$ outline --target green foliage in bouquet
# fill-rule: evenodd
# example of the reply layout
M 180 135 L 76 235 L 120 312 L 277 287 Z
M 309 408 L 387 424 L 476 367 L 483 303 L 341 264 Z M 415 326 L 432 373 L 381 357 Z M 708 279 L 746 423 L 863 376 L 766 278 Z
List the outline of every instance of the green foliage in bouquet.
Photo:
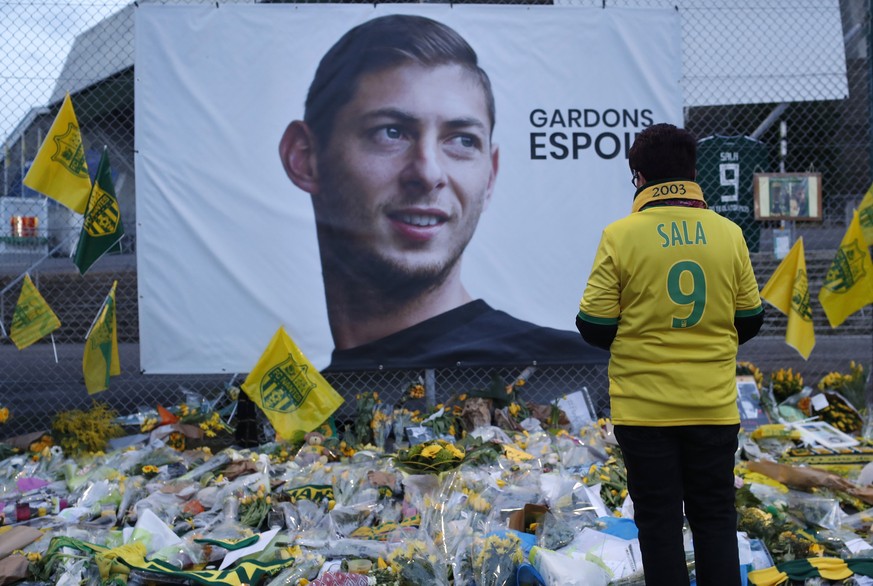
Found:
M 600 464 L 592 464 L 589 468 L 587 475 L 582 478 L 583 483 L 589 486 L 600 484 L 600 495 L 605 505 L 612 510 L 619 510 L 628 494 L 626 469 L 621 451 L 618 446 L 606 446 L 605 450 L 608 456 L 607 460 Z
M 499 457 L 503 452 L 501 444 L 489 441 L 483 441 L 482 439 L 472 436 L 467 436 L 466 438 L 457 443 L 457 447 L 464 452 L 464 456 L 463 461 L 465 464 L 484 465 L 495 463 Z
M 508 533 L 504 536 L 491 535 L 486 538 L 481 550 L 474 563 L 477 573 L 480 578 L 477 582 L 480 586 L 503 586 L 510 583 L 516 569 L 524 560 L 524 555 L 520 544 L 520 540 L 516 535 Z
M 821 543 L 811 534 L 804 530 L 800 524 L 783 510 L 773 506 L 765 506 L 751 491 L 747 485 L 737 491 L 736 500 L 738 519 L 738 530 L 746 533 L 750 538 L 762 540 L 776 564 L 787 561 L 828 555 L 839 557 L 839 553 L 831 548 L 827 542 Z
M 436 584 L 441 582 L 437 577 L 437 557 L 431 553 L 424 542 L 416 539 L 405 541 L 404 547 L 398 547 L 390 553 L 387 560 L 390 570 L 396 578 L 394 582 L 376 580 L 377 584 L 382 584 L 394 586 L 415 586 Z M 388 573 L 384 571 L 383 575 L 387 577 Z
M 239 518 L 240 524 L 257 529 L 261 526 L 266 518 L 272 502 L 272 497 L 266 491 L 262 484 L 254 494 L 245 494 L 239 498 Z
M 118 414 L 104 403 L 94 402 L 91 409 L 87 411 L 75 410 L 59 412 L 52 421 L 52 431 L 58 443 L 63 449 L 66 454 L 74 455 L 89 452 L 100 452 L 105 450 L 109 440 L 124 435 L 122 427 L 114 422 Z
M 863 365 L 854 361 L 850 361 L 850 371 L 847 375 L 837 371 L 828 372 L 817 384 L 817 388 L 822 391 L 834 391 L 840 394 L 848 400 L 856 409 L 860 410 L 866 408 L 866 373 Z
M 365 392 L 356 395 L 356 414 L 353 426 L 354 441 L 358 447 L 373 443 L 374 439 L 373 426 L 372 425 L 375 413 L 381 403 L 377 392 Z
M 402 470 L 412 474 L 436 474 L 448 471 L 458 467 L 465 461 L 465 452 L 454 444 L 443 440 L 434 440 L 415 445 L 408 449 L 400 449 L 395 457 L 395 465 Z
M 439 413 L 442 409 L 442 414 L 426 418 L 421 424 L 425 427 L 430 427 L 433 431 L 434 435 L 438 437 L 446 436 L 457 437 L 458 433 L 462 428 L 460 423 L 458 414 L 451 404 L 455 399 L 453 396 L 445 405 L 441 404 L 436 406 L 435 413 Z

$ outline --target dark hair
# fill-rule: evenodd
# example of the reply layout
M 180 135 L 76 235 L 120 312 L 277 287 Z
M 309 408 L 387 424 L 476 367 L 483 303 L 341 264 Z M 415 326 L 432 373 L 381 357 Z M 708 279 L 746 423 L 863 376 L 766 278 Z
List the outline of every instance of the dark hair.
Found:
M 694 180 L 696 173 L 697 141 L 688 131 L 666 123 L 659 123 L 645 128 L 636 138 L 628 153 L 629 164 L 632 171 L 639 171 L 647 182 L 674 179 Z
M 326 144 L 332 132 L 335 116 L 339 109 L 352 100 L 361 76 L 409 62 L 431 67 L 440 65 L 455 64 L 461 65 L 477 77 L 484 91 L 492 132 L 495 121 L 495 109 L 493 93 L 488 75 L 478 66 L 477 55 L 470 45 L 452 28 L 428 18 L 410 15 L 388 15 L 365 22 L 353 28 L 343 35 L 321 59 L 306 99 L 304 119 L 322 145 Z

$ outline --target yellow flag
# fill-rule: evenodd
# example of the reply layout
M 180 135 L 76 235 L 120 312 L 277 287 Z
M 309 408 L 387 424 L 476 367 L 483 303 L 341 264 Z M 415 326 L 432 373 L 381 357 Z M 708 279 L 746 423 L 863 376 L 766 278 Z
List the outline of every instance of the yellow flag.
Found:
M 803 242 L 802 236 L 795 243 L 788 254 L 782 261 L 761 291 L 761 297 L 789 317 L 786 332 L 786 344 L 794 348 L 806 361 L 815 345 L 815 340 Z
M 91 183 L 86 162 L 78 124 L 69 94 L 67 94 L 61 107 L 23 182 L 27 186 L 55 200 L 80 214 L 85 212 L 91 188 Z
M 859 215 L 859 220 L 863 234 L 868 245 L 873 245 L 873 185 L 871 185 L 861 202 L 858 209 Z
M 861 228 L 858 209 L 856 211 L 828 271 L 822 288 L 819 293 L 819 299 L 830 323 L 831 327 L 835 328 L 844 322 L 846 318 L 863 307 L 873 302 L 873 263 L 870 256 L 869 249 Z
M 21 291 L 13 314 L 10 337 L 19 350 L 24 349 L 60 327 L 61 322 L 41 295 L 28 274 L 25 274 L 22 284 Z
M 114 281 L 109 294 L 104 301 L 86 339 L 83 360 L 83 371 L 86 387 L 89 394 L 94 394 L 108 389 L 110 376 L 120 375 L 120 365 L 117 338 L 115 293 L 118 281 Z
M 243 391 L 262 409 L 280 436 L 285 439 L 296 439 L 304 434 L 318 428 L 345 400 L 338 394 L 304 355 L 286 332 L 284 327 L 280 327 L 242 386 Z

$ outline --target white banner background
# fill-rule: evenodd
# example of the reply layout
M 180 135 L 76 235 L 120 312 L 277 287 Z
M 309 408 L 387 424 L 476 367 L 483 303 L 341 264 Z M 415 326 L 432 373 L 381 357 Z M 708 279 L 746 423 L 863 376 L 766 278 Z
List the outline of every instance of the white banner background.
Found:
M 316 367 L 326 366 L 332 350 L 310 197 L 287 179 L 278 155 L 278 142 L 289 121 L 302 118 L 305 96 L 321 56 L 348 29 L 373 17 L 391 13 L 420 14 L 447 23 L 471 43 L 494 87 L 498 115 L 493 139 L 500 147 L 500 166 L 493 198 L 463 259 L 463 281 L 472 295 L 517 317 L 543 325 L 571 330 L 602 227 L 629 212 L 633 194 L 625 151 L 634 134 L 653 121 L 682 124 L 680 21 L 675 9 L 647 9 L 449 5 L 274 5 L 166 6 L 142 4 L 136 13 L 136 178 L 141 367 L 146 373 L 242 373 L 250 370 L 279 325 L 283 325 Z M 556 158 L 548 136 L 536 139 L 538 160 L 531 160 L 531 133 L 612 133 L 625 143 L 612 159 L 596 155 L 593 145 L 574 157 Z M 590 127 L 565 127 L 570 110 L 594 110 L 600 122 Z M 551 125 L 531 119 L 531 111 L 543 110 L 549 123 L 557 110 L 563 115 Z M 637 113 L 636 120 L 614 120 L 606 111 Z M 613 139 L 606 135 L 601 149 L 613 153 Z

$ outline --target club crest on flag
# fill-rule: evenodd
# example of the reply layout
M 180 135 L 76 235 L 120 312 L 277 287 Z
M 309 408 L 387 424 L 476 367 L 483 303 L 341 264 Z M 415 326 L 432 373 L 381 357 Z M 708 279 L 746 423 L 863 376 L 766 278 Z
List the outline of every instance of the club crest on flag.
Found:
M 807 275 L 805 269 L 798 269 L 796 274 L 793 288 L 791 301 L 792 305 L 792 310 L 798 314 L 805 322 L 812 322 L 812 311 L 811 309 Z
M 261 357 L 243 382 L 241 389 L 263 412 L 281 437 L 287 439 L 302 439 L 304 434 L 321 426 L 343 402 L 343 398 L 337 393 L 299 349 L 281 325 L 267 346 Z
M 823 287 L 835 293 L 844 293 L 850 289 L 857 283 L 866 277 L 865 262 L 866 253 L 857 239 L 845 244 L 841 245 L 827 273 Z
M 815 336 L 810 299 L 803 241 L 801 236 L 794 244 L 772 275 L 760 293 L 761 297 L 788 317 L 785 335 L 785 343 L 797 350 L 804 360 L 808 359 L 815 345 Z
M 48 334 L 59 328 L 61 324 L 58 318 L 34 285 L 28 273 L 24 276 L 21 292 L 13 313 L 10 337 L 19 350 L 26 348 Z
M 307 377 L 308 365 L 298 365 L 290 354 L 285 361 L 269 369 L 261 381 L 259 388 L 263 408 L 280 413 L 289 413 L 298 409 L 306 400 L 310 392 L 316 387 L 316 382 Z
M 859 222 L 863 231 L 866 234 L 873 230 L 873 205 L 867 207 L 859 209 Z
M 75 124 L 69 123 L 66 131 L 62 134 L 54 135 L 52 138 L 55 144 L 56 152 L 51 156 L 51 160 L 59 164 L 75 176 L 82 178 L 89 178 L 85 157 L 79 129 Z
M 117 230 L 120 220 L 120 212 L 117 200 L 114 196 L 110 195 L 97 184 L 95 184 L 88 210 L 83 223 L 84 230 L 92 237 L 98 237 L 112 234 Z

